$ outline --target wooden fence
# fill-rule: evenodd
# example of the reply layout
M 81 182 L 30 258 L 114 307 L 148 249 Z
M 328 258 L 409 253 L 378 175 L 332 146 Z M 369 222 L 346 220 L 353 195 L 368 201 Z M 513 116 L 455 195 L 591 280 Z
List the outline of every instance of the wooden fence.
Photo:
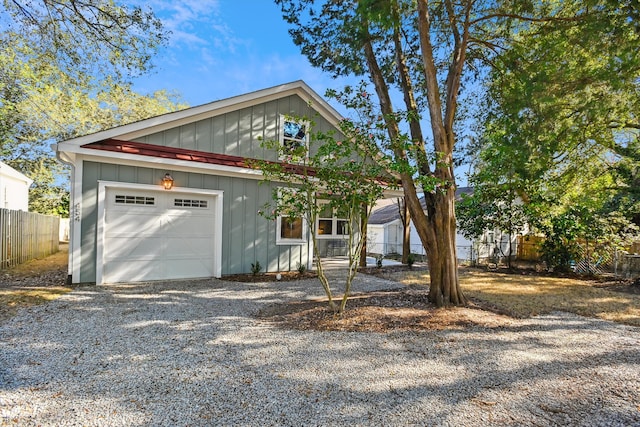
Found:
M 60 221 L 59 217 L 29 212 L 0 209 L 0 269 L 11 267 L 36 258 L 42 258 L 59 251 L 59 237 Z
M 516 258 L 520 260 L 531 261 L 536 261 L 540 260 L 541 256 L 540 246 L 544 240 L 544 237 L 534 236 L 520 236 L 520 234 L 517 238 L 517 254 Z

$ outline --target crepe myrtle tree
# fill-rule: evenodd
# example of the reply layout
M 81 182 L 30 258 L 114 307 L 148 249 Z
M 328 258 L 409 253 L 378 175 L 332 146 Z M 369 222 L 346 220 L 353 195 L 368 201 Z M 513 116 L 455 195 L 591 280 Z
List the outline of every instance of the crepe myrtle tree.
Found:
M 268 219 L 286 218 L 301 219 L 307 224 L 313 245 L 315 262 L 319 280 L 327 296 L 330 308 L 339 315 L 344 312 L 351 289 L 352 282 L 357 273 L 360 255 L 366 239 L 366 231 L 361 229 L 361 224 L 366 224 L 373 206 L 390 184 L 374 140 L 376 135 L 365 125 L 347 118 L 339 123 L 340 132 L 328 132 L 316 131 L 315 123 L 311 118 L 290 116 L 285 119 L 307 126 L 307 143 L 291 147 L 272 140 L 262 142 L 263 147 L 277 151 L 281 162 L 256 161 L 254 166 L 260 168 L 265 176 L 263 182 L 276 184 L 272 192 L 272 201 L 265 205 L 258 213 Z M 344 227 L 341 238 L 345 238 L 348 255 L 348 271 L 343 287 L 343 295 L 339 304 L 334 300 L 329 281 L 325 273 L 317 238 L 319 214 L 329 209 L 338 214 Z M 372 155 L 378 155 L 378 161 L 372 161 Z M 361 92 L 353 96 L 364 96 Z

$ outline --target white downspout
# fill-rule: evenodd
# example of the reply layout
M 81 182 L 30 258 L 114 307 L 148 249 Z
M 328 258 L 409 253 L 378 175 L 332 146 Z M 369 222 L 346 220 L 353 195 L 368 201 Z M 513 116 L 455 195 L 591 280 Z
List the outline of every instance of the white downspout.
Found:
M 69 231 L 68 269 L 67 285 L 73 284 L 74 258 L 75 247 L 74 242 L 74 237 L 76 234 L 76 222 L 75 218 L 79 216 L 79 212 L 76 212 L 77 207 L 75 201 L 75 192 L 74 185 L 76 168 L 75 167 L 74 159 L 65 153 L 58 151 L 58 144 L 52 144 L 51 147 L 56 153 L 56 157 L 60 162 L 69 166 L 71 170 L 70 182 L 69 215 L 69 224 L 70 222 Z

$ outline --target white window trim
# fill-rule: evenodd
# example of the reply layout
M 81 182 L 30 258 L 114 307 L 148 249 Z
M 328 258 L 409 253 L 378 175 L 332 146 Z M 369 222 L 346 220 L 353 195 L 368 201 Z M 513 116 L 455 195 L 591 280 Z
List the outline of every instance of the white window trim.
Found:
M 300 140 L 294 139 L 292 140 L 303 142 L 305 146 L 307 155 L 308 155 L 309 143 L 309 134 L 310 122 L 302 120 L 297 120 L 292 117 L 287 115 L 281 114 L 279 118 L 279 146 L 283 148 L 285 139 L 284 134 L 284 128 L 285 122 L 292 122 L 297 123 L 305 127 L 305 136 L 304 140 Z M 279 153 L 279 160 L 282 160 L 286 157 Z

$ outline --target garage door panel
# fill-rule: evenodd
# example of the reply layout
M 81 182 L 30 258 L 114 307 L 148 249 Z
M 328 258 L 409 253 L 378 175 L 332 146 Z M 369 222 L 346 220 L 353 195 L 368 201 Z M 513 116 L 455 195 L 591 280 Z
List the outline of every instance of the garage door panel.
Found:
M 129 235 L 132 233 L 135 235 L 154 235 L 160 233 L 162 224 L 156 216 L 144 215 L 128 215 L 124 214 L 115 218 L 111 218 L 106 220 L 107 228 L 106 236 L 108 237 L 122 235 Z
M 159 237 L 147 237 L 143 238 L 133 236 L 126 238 L 112 238 L 109 245 L 105 247 L 104 253 L 105 261 L 125 261 L 130 259 L 134 260 L 147 259 L 159 259 L 165 251 L 163 239 Z
M 199 217 L 183 216 L 178 217 L 174 216 L 167 216 L 162 226 L 163 226 L 167 233 L 171 235 L 176 235 L 202 236 L 203 233 L 212 236 L 213 234 L 213 217 L 209 216 L 207 217 L 197 216 Z M 194 227 L 194 223 L 198 223 L 202 227 L 198 228 Z
M 180 237 L 168 237 L 166 240 L 169 251 L 171 251 L 171 258 L 176 257 L 184 258 L 185 257 L 193 257 L 198 258 L 202 257 L 202 254 L 210 254 L 213 249 L 213 239 L 208 237 L 191 238 L 187 239 Z
M 123 260 L 116 263 L 105 263 L 104 269 L 103 273 L 107 283 L 129 282 L 164 280 L 165 272 L 162 265 L 155 260 L 151 259 L 147 260 L 141 260 Z
M 114 189 L 108 190 L 104 224 L 103 267 L 103 281 L 107 283 L 209 277 L 214 276 L 214 250 L 215 246 L 214 223 L 214 197 L 209 196 L 167 193 L 150 191 L 125 191 Z
M 169 260 L 165 262 L 166 272 L 166 278 L 173 279 L 185 278 L 183 271 L 189 271 L 189 278 L 194 278 L 211 277 L 213 274 L 212 264 L 210 259 L 200 259 L 187 258 L 183 259 L 179 259 Z

